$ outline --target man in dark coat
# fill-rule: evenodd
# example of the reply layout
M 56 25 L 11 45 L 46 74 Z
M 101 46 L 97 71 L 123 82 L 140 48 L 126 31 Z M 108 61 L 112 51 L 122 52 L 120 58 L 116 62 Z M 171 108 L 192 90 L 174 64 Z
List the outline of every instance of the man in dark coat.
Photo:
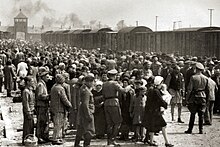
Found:
M 11 91 L 13 87 L 13 81 L 16 76 L 15 72 L 13 68 L 11 60 L 8 60 L 6 63 L 6 67 L 5 65 L 3 72 L 4 70 L 4 86 L 6 87 L 4 87 L 7 91 L 7 96 L 10 97 L 11 97 Z
M 75 147 L 79 147 L 80 141 L 83 135 L 84 139 L 84 147 L 88 147 L 90 145 L 91 139 L 95 134 L 94 117 L 94 113 L 95 109 L 93 95 L 91 91 L 94 84 L 94 76 L 90 75 L 87 75 L 84 79 L 85 83 L 81 86 L 80 91 L 80 99 L 81 97 L 80 103 L 78 115 L 78 123 L 76 136 L 75 143 Z
M 203 121 L 206 104 L 208 100 L 208 90 L 209 92 L 208 83 L 208 78 L 204 75 L 202 73 L 203 69 L 204 71 L 204 66 L 200 63 L 197 62 L 195 66 L 196 66 L 196 74 L 191 77 L 190 80 L 188 87 L 188 90 L 186 99 L 189 104 L 188 107 L 191 114 L 190 113 L 189 127 L 187 131 L 184 132 L 191 135 L 193 128 L 195 119 L 195 115 L 198 111 L 199 121 L 199 134 L 203 134 Z
M 62 140 L 61 139 L 62 136 L 61 133 L 60 133 L 65 123 L 66 117 L 66 113 L 68 109 L 72 107 L 72 106 L 69 100 L 68 99 L 65 89 L 62 84 L 65 82 L 65 78 L 60 74 L 57 74 L 56 77 L 56 84 L 52 87 L 51 92 L 51 97 L 50 110 L 51 112 L 54 125 L 53 137 L 53 141 L 52 144 L 56 144 L 58 145 L 63 144 Z

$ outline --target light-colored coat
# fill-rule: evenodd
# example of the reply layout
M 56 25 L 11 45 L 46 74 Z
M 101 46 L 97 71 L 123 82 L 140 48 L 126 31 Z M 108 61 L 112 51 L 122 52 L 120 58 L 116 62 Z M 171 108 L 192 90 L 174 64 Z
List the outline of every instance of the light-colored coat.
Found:
M 46 84 L 43 80 L 39 80 L 39 81 L 36 88 L 36 105 L 42 107 L 48 107 L 49 103 L 48 93 Z
M 68 110 L 67 109 L 72 107 L 72 106 L 70 102 L 71 101 L 69 101 L 64 88 L 61 84 L 56 84 L 52 87 L 51 92 L 51 96 L 50 111 L 53 113 L 64 113 Z

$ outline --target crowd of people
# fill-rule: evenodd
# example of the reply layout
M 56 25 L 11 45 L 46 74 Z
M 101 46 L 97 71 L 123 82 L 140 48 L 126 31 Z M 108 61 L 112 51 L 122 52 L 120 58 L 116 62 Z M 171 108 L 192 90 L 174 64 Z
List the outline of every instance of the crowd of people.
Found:
M 89 146 L 92 138 L 100 139 L 105 138 L 107 133 L 107 145 L 117 145 L 116 139 L 127 141 L 131 140 L 135 142 L 142 141 L 152 146 L 157 146 L 154 135 L 162 131 L 166 147 L 170 147 L 174 146 L 168 140 L 166 129 L 167 122 L 164 116 L 164 112 L 170 104 L 171 108 L 171 121 L 176 121 L 179 123 L 184 123 L 181 117 L 182 107 L 186 104 L 190 112 L 189 128 L 184 133 L 191 134 L 193 129 L 195 118 L 195 114 L 198 113 L 199 119 L 199 133 L 203 135 L 203 125 L 212 125 L 212 120 L 213 112 L 219 112 L 220 102 L 219 85 L 220 87 L 220 63 L 216 57 L 196 57 L 139 52 L 125 51 L 119 52 L 108 50 L 103 53 L 99 49 L 89 50 L 73 47 L 63 44 L 55 44 L 45 45 L 39 42 L 36 43 L 16 40 L 0 40 L 0 92 L 3 92 L 3 86 L 6 91 L 8 97 L 11 97 L 11 91 L 19 89 L 21 92 L 24 120 L 23 125 L 23 138 L 22 143 L 24 143 L 26 136 L 30 134 L 36 134 L 39 144 L 50 142 L 53 144 L 63 144 L 63 139 L 68 129 L 77 129 L 75 144 L 76 147 L 80 146 L 80 140 L 84 139 L 83 146 Z M 49 135 L 49 124 L 53 122 L 53 134 L 51 138 Z M 178 107 L 178 115 L 177 121 L 175 118 L 175 106 Z M 34 118 L 35 114 L 37 119 L 36 126 L 36 133 L 34 131 Z M 134 136 L 130 137 L 130 132 L 134 132 Z

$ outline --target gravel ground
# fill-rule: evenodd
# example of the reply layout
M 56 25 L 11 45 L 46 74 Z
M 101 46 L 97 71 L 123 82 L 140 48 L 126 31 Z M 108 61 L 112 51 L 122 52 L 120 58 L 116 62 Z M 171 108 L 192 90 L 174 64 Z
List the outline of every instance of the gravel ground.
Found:
M 195 125 L 193 130 L 193 134 L 184 134 L 184 131 L 188 129 L 189 113 L 187 108 L 183 108 L 182 119 L 185 123 L 181 124 L 176 122 L 171 122 L 170 113 L 170 107 L 165 113 L 165 117 L 168 123 L 167 128 L 168 135 L 169 141 L 177 147 L 220 147 L 220 115 L 215 115 L 213 119 L 213 126 L 204 126 L 204 134 L 198 134 L 199 130 L 198 129 L 198 116 L 196 119 Z M 3 133 L 2 131 L 3 125 L 10 125 L 4 123 L 4 121 L 0 120 L 0 146 L 21 146 L 22 126 L 23 117 L 22 114 L 22 103 L 12 103 L 12 98 L 7 98 L 1 94 L 0 97 L 0 105 L 5 108 L 9 112 L 6 112 L 11 124 L 13 129 L 13 133 L 9 134 L 11 139 L 3 138 Z M 74 142 L 75 134 L 75 130 L 68 130 L 68 134 L 70 134 L 65 137 L 65 141 L 64 145 L 59 146 L 69 147 L 73 146 Z M 128 146 L 132 147 L 147 146 L 140 142 L 136 143 L 130 141 L 126 142 L 119 142 L 121 146 Z M 106 146 L 106 139 L 102 139 L 100 140 L 92 140 L 91 146 L 99 147 L 100 146 Z M 159 146 L 164 146 L 164 140 L 161 133 L 157 136 L 155 138 Z M 46 147 L 52 146 L 51 144 L 40 145 Z M 177 107 L 175 112 L 177 115 Z M 52 130 L 49 132 L 52 133 Z M 6 132 L 7 134 L 7 129 Z

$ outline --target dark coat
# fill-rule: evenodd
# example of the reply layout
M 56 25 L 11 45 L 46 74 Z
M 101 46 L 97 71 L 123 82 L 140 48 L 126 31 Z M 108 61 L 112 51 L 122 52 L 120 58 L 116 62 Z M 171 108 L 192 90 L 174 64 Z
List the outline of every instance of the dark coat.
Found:
M 215 94 L 216 98 L 215 96 L 215 100 L 214 109 L 216 110 L 220 110 L 220 76 L 215 75 L 212 79 L 216 82 L 218 89 Z
M 126 93 L 124 93 L 124 94 L 120 92 L 119 94 L 119 98 L 120 102 L 121 110 L 123 121 L 122 123 L 127 125 L 131 125 L 132 123 L 132 119 L 130 114 L 132 110 L 131 111 L 132 107 L 132 104 L 134 99 L 134 95 L 135 93 L 133 89 L 132 89 Z
M 14 87 L 12 87 L 13 85 L 13 79 L 16 75 L 15 76 L 15 72 L 12 65 L 6 65 L 4 68 L 4 79 L 5 89 L 10 90 Z
M 94 118 L 94 113 L 95 109 L 93 95 L 91 91 L 90 91 L 86 85 L 82 85 L 80 89 L 80 102 L 81 102 L 79 107 L 78 116 L 78 124 L 81 128 L 82 126 L 82 134 L 84 134 L 89 133 L 92 137 L 95 133 Z
M 94 118 L 95 127 L 96 135 L 104 135 L 106 132 L 106 122 L 105 118 L 104 105 L 104 101 L 102 93 L 102 90 L 98 92 L 99 91 L 93 90 L 92 89 L 92 93 L 94 98 L 95 109 Z
M 156 88 L 150 87 L 148 92 L 147 95 L 147 100 L 145 108 L 145 112 L 142 124 L 143 124 L 144 128 L 145 126 L 149 132 L 159 132 L 162 128 L 166 126 L 166 123 L 163 117 L 161 112 L 160 111 L 160 107 L 164 107 L 165 109 L 167 108 L 167 104 L 162 98 L 160 90 Z

